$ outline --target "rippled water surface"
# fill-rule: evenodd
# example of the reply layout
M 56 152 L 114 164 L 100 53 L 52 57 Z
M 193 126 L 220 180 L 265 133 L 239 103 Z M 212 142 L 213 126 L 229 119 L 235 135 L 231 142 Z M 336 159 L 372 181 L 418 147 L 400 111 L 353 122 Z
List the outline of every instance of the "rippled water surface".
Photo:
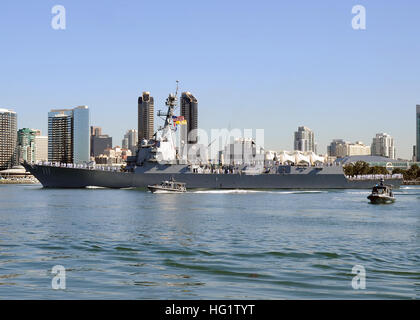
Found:
M 43 189 L 38 185 L 0 185 L 0 298 L 19 299 L 251 299 L 419 299 L 420 293 L 420 187 L 406 187 L 396 191 L 397 202 L 390 205 L 370 205 L 366 198 L 368 191 L 350 190 L 336 191 L 201 191 L 182 194 L 153 194 L 140 190 L 88 189 L 84 190 Z M 52 275 L 51 270 L 55 264 L 66 267 L 66 290 L 52 290 L 51 285 Z M 366 290 L 352 289 L 353 265 L 362 265 L 366 271 Z

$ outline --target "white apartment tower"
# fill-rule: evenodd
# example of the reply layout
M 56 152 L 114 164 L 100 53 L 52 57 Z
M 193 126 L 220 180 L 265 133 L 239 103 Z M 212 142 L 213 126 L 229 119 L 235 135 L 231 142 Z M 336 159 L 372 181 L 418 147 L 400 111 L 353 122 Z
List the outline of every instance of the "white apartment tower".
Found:
M 304 126 L 302 126 L 297 129 L 299 130 L 294 133 L 294 150 L 305 152 L 314 152 L 316 151 L 314 139 L 314 132 L 310 129 Z
M 373 139 L 371 149 L 371 154 L 375 156 L 380 156 L 387 157 L 393 159 L 397 158 L 396 157 L 396 149 L 394 145 L 394 140 L 389 134 L 385 133 L 378 133 Z

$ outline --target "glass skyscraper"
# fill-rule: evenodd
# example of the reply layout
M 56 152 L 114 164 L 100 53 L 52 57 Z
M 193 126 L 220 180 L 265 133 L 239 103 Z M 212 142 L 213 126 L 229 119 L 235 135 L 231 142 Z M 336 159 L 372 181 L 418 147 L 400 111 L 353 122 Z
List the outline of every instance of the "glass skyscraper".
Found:
M 87 106 L 82 106 L 72 109 L 61 109 L 51 110 L 48 115 L 48 160 L 52 162 L 73 163 L 80 163 L 89 162 L 90 158 L 90 142 L 89 119 L 89 110 Z
M 73 109 L 73 151 L 74 163 L 78 164 L 88 162 L 90 161 L 90 138 L 89 115 L 89 110 L 87 106 L 80 106 Z
M 30 163 L 35 161 L 35 137 L 40 134 L 40 130 L 36 130 L 28 128 L 23 128 L 18 130 L 17 137 L 17 151 L 19 164 L 20 163 L 25 161 Z

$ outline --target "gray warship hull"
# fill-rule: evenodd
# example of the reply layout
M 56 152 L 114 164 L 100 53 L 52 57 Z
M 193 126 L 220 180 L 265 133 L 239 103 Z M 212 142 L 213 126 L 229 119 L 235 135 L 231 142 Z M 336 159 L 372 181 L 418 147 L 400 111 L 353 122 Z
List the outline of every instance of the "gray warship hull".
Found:
M 291 166 L 283 166 L 281 172 L 251 175 L 236 173 L 235 174 L 197 173 L 190 172 L 187 165 L 158 165 L 138 167 L 133 172 L 119 172 L 93 169 L 71 168 L 31 164 L 24 164 L 25 168 L 38 179 L 44 188 L 79 188 L 94 187 L 117 188 L 145 188 L 149 185 L 158 184 L 165 180 L 174 179 L 179 182 L 185 182 L 187 189 L 370 189 L 379 179 L 349 179 L 344 175 L 341 167 L 331 166 L 302 168 Z M 385 179 L 386 183 L 398 188 L 402 183 L 402 179 Z

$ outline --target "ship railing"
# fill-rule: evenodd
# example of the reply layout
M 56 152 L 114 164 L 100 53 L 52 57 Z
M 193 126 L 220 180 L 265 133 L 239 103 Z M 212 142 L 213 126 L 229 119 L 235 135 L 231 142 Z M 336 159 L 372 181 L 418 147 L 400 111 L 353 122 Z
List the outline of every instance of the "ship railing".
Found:
M 44 161 L 40 161 L 36 163 L 39 165 L 55 167 L 66 168 L 73 168 L 91 170 L 112 171 L 116 172 L 120 170 L 121 166 L 105 165 L 98 165 L 78 164 L 68 163 L 54 162 Z
M 347 179 L 352 180 L 376 180 L 385 179 L 383 180 L 403 179 L 403 175 L 401 174 L 390 174 L 386 175 L 376 174 L 372 174 L 370 175 L 362 175 L 350 176 L 346 176 Z
M 214 168 L 198 166 L 191 166 L 190 168 L 190 172 L 192 173 L 205 174 L 242 174 L 243 170 L 242 169 L 237 167 L 233 167 L 233 168 L 229 166 L 224 167 Z

